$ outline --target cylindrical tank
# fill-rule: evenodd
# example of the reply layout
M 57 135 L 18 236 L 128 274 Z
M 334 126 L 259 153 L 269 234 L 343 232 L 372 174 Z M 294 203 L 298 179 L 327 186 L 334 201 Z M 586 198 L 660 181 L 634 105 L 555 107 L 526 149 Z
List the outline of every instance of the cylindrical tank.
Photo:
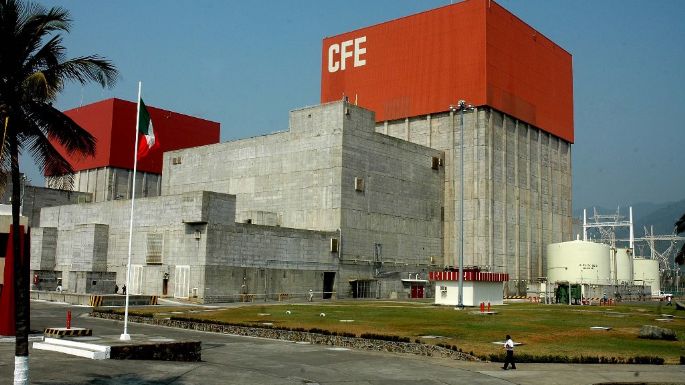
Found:
M 659 265 L 657 260 L 653 259 L 648 259 L 640 257 L 636 257 L 633 259 L 634 267 L 634 271 L 633 276 L 635 285 L 651 286 L 651 293 L 654 294 L 660 291 L 660 286 Z
M 634 272 L 633 263 L 632 253 L 632 249 L 628 248 L 615 248 L 615 263 L 613 260 L 611 267 L 613 271 L 614 267 L 616 270 L 614 275 L 612 272 L 612 276 L 615 276 L 616 280 L 616 284 L 622 285 L 625 284 L 632 284 Z
M 573 241 L 551 244 L 547 246 L 546 264 L 548 281 L 551 283 L 568 281 L 572 283 L 593 284 L 597 284 L 604 285 L 610 283 L 610 249 L 608 245 L 597 243 L 578 240 Z

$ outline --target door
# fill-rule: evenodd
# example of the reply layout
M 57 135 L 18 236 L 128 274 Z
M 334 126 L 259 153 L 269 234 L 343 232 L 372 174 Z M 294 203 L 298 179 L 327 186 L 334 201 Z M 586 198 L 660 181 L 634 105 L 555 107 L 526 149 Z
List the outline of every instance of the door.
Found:
M 174 293 L 174 297 L 179 298 L 188 298 L 190 289 L 189 280 L 189 274 L 190 266 L 176 266 L 175 271 Z
M 424 298 L 424 286 L 419 284 L 412 284 L 411 287 L 411 298 Z
M 335 272 L 324 272 L 323 279 L 323 299 L 331 299 L 332 297 L 333 290 L 334 286 Z
M 128 288 L 130 294 L 142 294 L 143 282 L 143 265 L 132 265 L 132 277 L 131 286 L 132 287 Z

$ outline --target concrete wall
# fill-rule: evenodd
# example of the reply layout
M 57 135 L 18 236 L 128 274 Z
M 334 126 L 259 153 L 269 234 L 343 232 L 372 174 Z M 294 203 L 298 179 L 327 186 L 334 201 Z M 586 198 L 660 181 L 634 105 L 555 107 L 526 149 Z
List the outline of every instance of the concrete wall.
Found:
M 340 182 L 342 142 L 342 109 L 339 103 L 292 111 L 290 131 L 261 136 L 224 143 L 165 153 L 162 181 L 163 195 L 180 193 L 186 191 L 203 190 L 234 194 L 237 198 L 237 216 L 243 220 L 249 219 L 252 212 L 272 213 L 272 218 L 277 217 L 279 226 L 295 228 L 331 231 L 339 228 L 340 208 Z
M 464 112 L 463 120 L 464 138 L 464 264 L 485 267 L 493 271 L 509 272 L 511 279 L 506 289 L 509 293 L 520 293 L 525 283 L 544 275 L 543 256 L 545 245 L 572 239 L 571 188 L 571 144 L 490 108 L 480 108 Z M 443 245 L 446 265 L 456 267 L 459 253 L 460 236 L 461 152 L 461 116 L 458 112 L 433 115 L 380 123 L 376 127 L 376 131 L 445 151 L 445 217 Z
M 242 293 L 276 298 L 281 293 L 293 294 L 316 288 L 320 291 L 323 286 L 322 272 L 336 272 L 338 255 L 330 251 L 330 239 L 338 234 L 305 230 L 235 223 L 235 196 L 209 192 L 188 192 L 180 194 L 136 200 L 134 216 L 134 234 L 132 244 L 130 294 L 164 295 L 164 283 L 166 279 L 167 295 L 181 297 L 196 297 L 202 301 L 237 300 Z M 66 290 L 83 292 L 89 290 L 99 293 L 112 293 L 115 282 L 121 288 L 125 284 L 128 247 L 130 201 L 111 201 L 99 203 L 71 205 L 43 209 L 41 221 L 48 227 L 37 229 L 32 242 L 37 245 L 32 251 L 32 266 L 37 270 L 51 266 L 62 273 L 63 286 Z M 97 272 L 112 274 L 106 277 L 94 276 Z M 53 260 L 49 259 L 50 250 L 55 250 Z
M 338 272 L 338 254 L 330 251 L 330 239 L 338 234 L 334 232 L 323 232 L 277 227 L 241 224 L 232 226 L 218 225 L 209 226 L 207 231 L 208 243 L 206 262 L 206 287 L 209 288 L 206 295 L 214 301 L 236 300 L 240 294 L 252 294 L 260 298 L 277 299 L 280 293 L 286 293 L 303 298 L 309 288 L 320 293 L 323 289 L 323 271 Z
M 379 265 L 374 275 L 397 270 L 386 266 L 399 262 L 416 266 L 427 266 L 431 263 L 442 266 L 442 232 L 441 209 L 443 202 L 443 189 L 444 171 L 443 167 L 432 168 L 432 158 L 444 158 L 443 152 L 431 149 L 374 132 L 373 113 L 360 109 L 353 109 L 347 117 L 343 138 L 341 201 L 342 210 L 341 225 L 343 236 L 343 259 L 348 260 L 369 261 Z M 363 188 L 355 189 L 355 178 L 363 180 Z
M 164 195 L 200 189 L 237 195 L 236 215 L 239 221 L 329 232 L 336 231 L 341 237 L 341 260 L 346 262 L 335 280 L 339 294 L 349 292 L 349 279 L 376 279 L 407 272 L 419 272 L 428 268 L 442 266 L 442 214 L 444 168 L 432 169 L 433 158 L 444 159 L 443 152 L 375 132 L 375 120 L 372 112 L 343 102 L 337 102 L 291 111 L 289 131 L 231 142 L 165 153 L 162 191 Z M 402 289 L 397 279 L 390 279 L 379 289 L 384 296 Z M 354 178 L 363 180 L 364 188 L 357 190 Z
M 195 192 L 172 196 L 136 199 L 131 264 L 142 268 L 131 273 L 138 285 L 129 289 L 148 294 L 160 294 L 163 273 L 169 273 L 173 282 L 174 266 L 179 265 L 189 265 L 200 266 L 204 264 L 204 250 L 206 246 L 206 236 L 202 236 L 205 226 L 201 221 L 223 224 L 232 223 L 235 206 L 235 197 L 205 192 Z M 43 226 L 57 228 L 55 271 L 107 271 L 116 273 L 117 282 L 121 288 L 125 281 L 127 264 L 130 212 L 130 201 L 111 201 L 100 203 L 71 205 L 43 209 L 41 216 Z M 161 241 L 162 266 L 159 260 L 149 260 L 153 240 Z M 205 269 L 199 268 L 192 287 L 205 287 L 201 283 Z M 71 287 L 69 274 L 63 274 L 64 288 Z M 45 240 L 38 232 L 32 241 L 39 244 Z M 106 250 L 106 263 L 102 267 L 101 250 Z M 184 218 L 189 218 L 200 223 L 185 223 Z M 40 256 L 32 250 L 32 261 Z M 88 251 L 93 250 L 91 254 L 82 255 L 84 248 Z M 191 203 L 200 201 L 195 206 Z
M 79 192 L 32 186 L 23 186 L 22 195 L 22 215 L 28 218 L 28 225 L 31 227 L 40 227 L 40 210 L 44 207 L 51 207 L 61 205 L 78 203 L 80 201 L 90 200 L 92 194 Z M 10 183 L 6 188 L 4 193 L 0 199 L 0 203 L 7 205 L 11 205 L 12 187 Z M 11 210 L 7 213 L 11 216 Z
M 110 167 L 103 167 L 99 168 L 79 171 L 73 174 L 73 191 L 84 192 L 92 194 L 92 202 L 102 202 L 111 200 L 130 199 L 132 194 L 133 174 L 132 170 Z M 135 185 L 136 197 L 152 197 L 160 195 L 161 185 L 161 177 L 159 174 L 137 171 Z M 46 177 L 45 181 L 46 187 L 55 188 L 63 188 L 63 177 Z
M 43 228 L 40 227 L 31 229 L 31 251 L 30 270 L 53 270 L 55 267 L 55 262 L 57 239 L 57 229 L 53 227 L 47 227 Z

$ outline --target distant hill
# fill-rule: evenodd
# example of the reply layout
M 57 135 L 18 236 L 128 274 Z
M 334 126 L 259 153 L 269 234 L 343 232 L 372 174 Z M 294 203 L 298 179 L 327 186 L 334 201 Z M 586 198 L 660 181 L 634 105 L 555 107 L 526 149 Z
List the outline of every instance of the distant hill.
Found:
M 685 199 L 678 201 L 659 204 L 645 202 L 641 202 L 632 204 L 635 236 L 640 237 L 644 235 L 644 227 L 650 228 L 652 225 L 655 234 L 663 235 L 672 233 L 677 219 L 685 213 Z M 574 222 L 582 224 L 583 207 L 573 209 Z M 616 213 L 616 208 L 607 208 L 598 206 L 596 208 L 599 214 L 612 214 Z M 627 221 L 629 214 L 629 208 L 630 204 L 620 206 L 620 213 Z M 593 214 L 593 207 L 589 207 L 586 212 L 589 219 Z M 623 236 L 623 234 L 618 233 L 619 238 Z

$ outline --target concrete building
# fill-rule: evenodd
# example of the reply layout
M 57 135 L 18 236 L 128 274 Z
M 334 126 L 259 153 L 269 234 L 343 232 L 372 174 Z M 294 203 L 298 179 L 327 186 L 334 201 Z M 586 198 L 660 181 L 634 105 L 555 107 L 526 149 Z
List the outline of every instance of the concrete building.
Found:
M 343 101 L 292 111 L 288 132 L 165 153 L 161 196 L 137 200 L 134 228 L 131 293 L 194 297 L 207 302 L 239 299 L 242 295 L 276 297 L 283 294 L 302 295 L 311 288 L 322 297 L 385 297 L 405 295 L 411 288 L 400 279 L 408 273 L 421 274 L 442 267 L 442 191 L 444 172 L 439 165 L 443 152 L 376 133 L 373 113 Z M 113 290 L 115 278 L 121 286 L 125 276 L 130 200 L 43 208 L 40 229 L 35 230 L 32 241 L 32 270 L 62 272 L 63 287 L 71 291 Z
M 321 105 L 291 111 L 289 131 L 228 142 L 181 149 L 168 149 L 160 160 L 161 177 L 154 182 L 157 189 L 136 208 L 132 292 L 197 298 L 206 301 L 302 295 L 311 288 L 323 297 L 391 297 L 433 296 L 427 273 L 456 267 L 462 243 L 464 264 L 489 273 L 506 273 L 510 281 L 502 283 L 504 294 L 525 294 L 527 284 L 546 274 L 543 257 L 546 244 L 571 240 L 571 145 L 573 141 L 572 69 L 571 55 L 491 0 L 470 0 L 323 39 Z M 35 232 L 32 247 L 36 269 L 61 271 L 67 289 L 94 290 L 93 281 L 123 282 L 125 250 L 123 236 L 129 202 L 110 202 L 114 165 L 106 162 L 96 167 L 83 166 L 80 177 L 96 184 L 94 203 L 42 209 L 42 236 Z M 187 216 L 185 202 L 193 202 Z
M 460 236 L 460 208 L 461 171 L 459 164 L 461 147 L 459 142 L 463 129 L 464 141 L 463 186 L 464 208 L 464 266 L 477 266 L 485 270 L 507 272 L 510 276 L 506 294 L 524 294 L 527 284 L 545 275 L 544 258 L 546 245 L 572 239 L 572 210 L 571 193 L 572 185 L 571 144 L 566 141 L 485 105 L 463 113 L 463 127 L 458 113 L 440 113 L 378 124 L 376 131 L 445 151 L 445 218 L 443 243 L 446 265 L 457 266 Z
M 378 132 L 445 152 L 444 210 L 445 214 L 443 245 L 446 265 L 457 266 L 462 242 L 464 264 L 491 271 L 502 271 L 510 274 L 505 294 L 525 294 L 527 284 L 544 275 L 544 252 L 546 244 L 572 240 L 572 184 L 571 145 L 574 139 L 572 58 L 569 53 L 492 0 L 467 0 L 398 19 L 326 38 L 323 44 L 321 102 L 346 98 L 375 112 Z M 460 210 L 462 195 L 464 210 Z

